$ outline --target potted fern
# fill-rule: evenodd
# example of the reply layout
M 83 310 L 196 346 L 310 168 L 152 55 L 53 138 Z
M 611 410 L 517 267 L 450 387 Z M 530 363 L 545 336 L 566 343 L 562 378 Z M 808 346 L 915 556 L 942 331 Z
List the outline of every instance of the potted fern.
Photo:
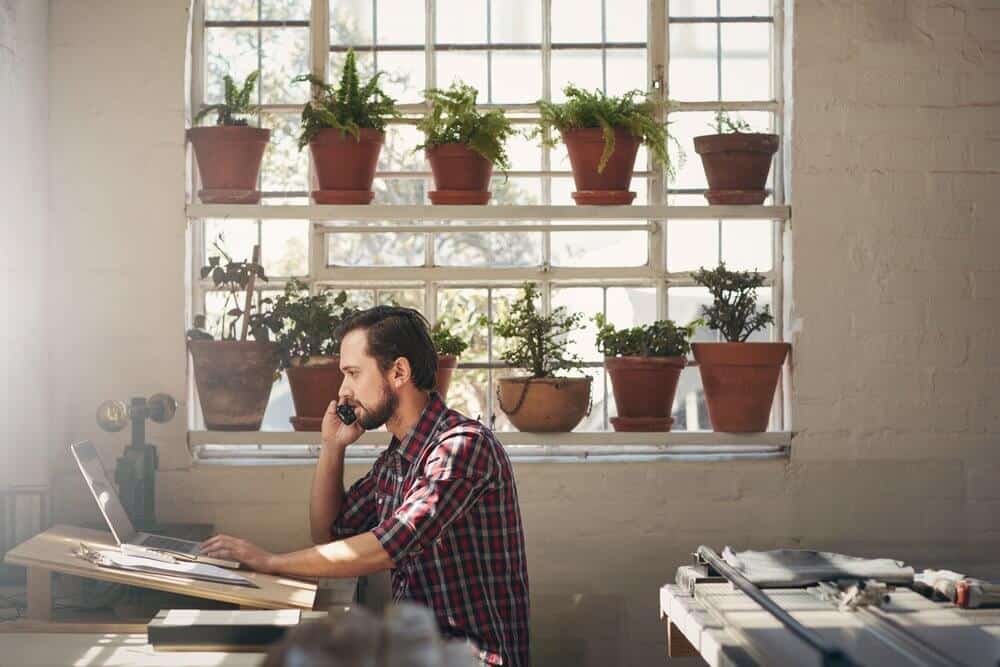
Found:
M 314 202 L 321 204 L 369 204 L 374 196 L 372 185 L 379 156 L 384 141 L 386 121 L 399 116 L 395 101 L 384 94 L 379 85 L 380 72 L 376 72 L 364 86 L 360 84 L 354 51 L 349 49 L 339 84 L 336 88 L 311 75 L 299 75 L 293 82 L 309 81 L 314 87 L 314 96 L 303 108 L 301 119 L 302 129 L 299 140 L 299 150 L 309 145 L 314 162 L 319 189 L 312 192 Z
M 253 71 L 239 89 L 228 74 L 224 76 L 224 102 L 205 107 L 193 119 L 193 127 L 187 130 L 187 136 L 193 145 L 203 188 L 197 193 L 202 203 L 259 203 L 261 194 L 257 187 L 257 180 L 264 151 L 270 139 L 270 129 L 249 127 L 247 117 L 260 113 L 260 107 L 250 102 L 260 71 Z M 197 128 L 197 125 L 211 113 L 217 114 L 215 125 Z
M 672 408 L 680 374 L 686 364 L 686 358 L 697 321 L 681 328 L 670 320 L 660 320 L 648 325 L 617 329 L 607 321 L 602 313 L 593 318 L 598 327 L 596 339 L 597 347 L 605 356 L 604 365 L 610 376 L 618 415 L 609 419 L 615 431 L 669 431 L 673 422 Z
M 468 342 L 458 336 L 453 332 L 451 324 L 446 319 L 441 319 L 430 329 L 430 336 L 438 356 L 436 383 L 436 390 L 444 401 L 446 397 L 453 373 L 457 365 L 458 356 L 462 354 L 468 347 Z
M 658 118 L 657 103 L 640 91 L 634 89 L 620 97 L 608 96 L 601 91 L 588 92 L 568 84 L 564 90 L 567 100 L 559 104 L 539 100 L 541 120 L 535 135 L 541 135 L 543 144 L 552 147 L 556 142 L 551 130 L 557 130 L 566 145 L 577 191 L 571 194 L 577 204 L 630 204 L 636 195 L 629 190 L 639 144 L 646 145 L 656 161 L 664 167 L 670 178 L 675 174 L 667 150 L 667 141 L 672 140 L 665 125 Z
M 764 276 L 754 271 L 731 271 L 721 262 L 716 269 L 708 270 L 702 268 L 692 274 L 695 281 L 709 290 L 713 298 L 712 306 L 702 306 L 702 315 L 709 328 L 719 331 L 726 342 L 718 343 L 692 343 L 694 356 L 699 366 L 708 411 L 714 430 L 724 432 L 761 432 L 766 430 L 781 367 L 791 348 L 790 344 L 782 342 L 746 342 L 750 335 L 772 323 L 773 317 L 766 305 L 758 311 L 756 290 L 764 284 Z
M 476 110 L 477 88 L 456 81 L 448 90 L 430 89 L 424 93 L 431 108 L 417 126 L 426 136 L 426 141 L 415 150 L 424 149 L 432 170 L 436 189 L 428 193 L 433 204 L 486 204 L 490 198 L 489 185 L 494 166 L 506 172 L 511 167 L 504 143 L 515 131 L 501 108 L 482 113 Z
M 580 328 L 582 315 L 578 313 L 568 314 L 565 308 L 559 307 L 546 316 L 538 312 L 536 306 L 539 293 L 534 283 L 528 282 L 523 285 L 521 296 L 513 303 L 509 312 L 495 323 L 495 333 L 509 342 L 500 357 L 510 365 L 528 371 L 528 375 L 498 379 L 497 395 L 499 407 L 519 430 L 531 432 L 570 432 L 589 411 L 592 377 L 558 377 L 558 371 L 581 369 L 582 361 L 566 349 L 568 344 L 567 334 Z
M 347 304 L 348 293 L 341 291 L 335 295 L 328 289 L 314 295 L 308 295 L 308 288 L 297 279 L 287 282 L 284 292 L 275 299 L 268 315 L 269 322 L 280 323 L 275 340 L 279 357 L 279 367 L 287 374 L 296 414 L 289 419 L 296 431 L 318 431 L 329 404 L 337 398 L 343 378 L 337 353 L 339 342 L 334 336 L 334 332 L 345 319 L 357 311 Z
M 266 298 L 254 306 L 254 285 L 257 280 L 268 281 L 259 259 L 259 246 L 255 247 L 252 261 L 234 261 L 216 242 L 215 247 L 220 254 L 209 258 L 209 263 L 200 269 L 202 280 L 211 278 L 214 288 L 226 290 L 225 308 L 219 322 L 218 340 L 202 335 L 188 337 L 187 345 L 191 355 L 196 386 L 206 427 L 210 430 L 234 431 L 259 430 L 269 398 L 279 359 L 277 348 L 269 336 L 277 326 L 273 321 L 269 322 L 261 308 L 270 302 Z M 253 340 L 247 340 L 248 333 L 253 335 Z M 236 328 L 242 322 L 239 336 Z
M 779 137 L 775 134 L 753 132 L 748 124 L 740 118 L 731 118 L 724 110 L 716 113 L 717 133 L 694 137 L 694 149 L 701 157 L 709 187 L 705 195 L 710 204 L 731 204 L 758 205 L 763 203 L 767 195 L 765 187 L 773 156 L 778 149 Z

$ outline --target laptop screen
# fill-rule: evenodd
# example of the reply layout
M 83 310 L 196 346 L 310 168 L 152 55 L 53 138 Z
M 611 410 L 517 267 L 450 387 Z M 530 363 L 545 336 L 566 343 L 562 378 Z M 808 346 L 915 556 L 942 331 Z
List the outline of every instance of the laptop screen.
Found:
M 71 444 L 70 448 L 91 491 L 112 533 L 119 544 L 127 542 L 136 535 L 136 531 L 119 499 L 115 490 L 107 478 L 95 447 L 91 442 L 86 441 L 78 443 Z

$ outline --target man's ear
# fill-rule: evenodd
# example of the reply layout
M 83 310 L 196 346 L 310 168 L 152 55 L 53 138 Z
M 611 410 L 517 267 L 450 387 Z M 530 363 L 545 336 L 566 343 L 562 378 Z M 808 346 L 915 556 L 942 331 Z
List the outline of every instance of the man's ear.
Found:
M 390 383 L 398 389 L 405 385 L 412 378 L 412 369 L 409 360 L 405 357 L 398 357 L 394 362 L 393 366 L 390 370 Z

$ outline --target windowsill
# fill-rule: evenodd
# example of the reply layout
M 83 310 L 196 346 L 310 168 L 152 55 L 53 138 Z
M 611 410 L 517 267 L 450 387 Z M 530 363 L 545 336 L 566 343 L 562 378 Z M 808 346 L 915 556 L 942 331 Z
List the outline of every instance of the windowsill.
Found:
M 515 431 L 497 433 L 514 463 L 541 462 L 603 462 L 781 460 L 789 458 L 793 432 L 769 432 L 753 434 L 732 434 L 708 432 L 674 432 L 640 433 L 608 432 L 528 433 Z M 189 431 L 188 438 L 195 465 L 257 466 L 311 466 L 318 457 L 320 442 L 319 432 L 241 432 Z M 390 435 L 383 431 L 364 434 L 357 443 L 347 449 L 347 463 L 369 464 L 385 449 Z M 243 445 L 247 448 L 223 450 L 212 445 Z

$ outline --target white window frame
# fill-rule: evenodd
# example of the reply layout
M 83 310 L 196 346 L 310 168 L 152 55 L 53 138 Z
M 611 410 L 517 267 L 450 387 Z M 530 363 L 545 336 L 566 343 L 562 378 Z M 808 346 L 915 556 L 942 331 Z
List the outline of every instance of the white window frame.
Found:
M 785 200 L 783 151 L 777 152 L 773 167 L 773 206 L 667 206 L 665 195 L 687 190 L 665 189 L 661 169 L 636 170 L 635 176 L 648 179 L 648 205 L 629 206 L 453 206 L 407 205 L 331 206 L 316 205 L 208 205 L 191 202 L 185 207 L 191 233 L 189 250 L 190 316 L 193 304 L 202 304 L 209 284 L 199 279 L 197 268 L 204 263 L 204 218 L 258 221 L 269 219 L 310 220 L 309 276 L 299 279 L 311 286 L 327 285 L 369 287 L 395 283 L 424 284 L 424 312 L 432 323 L 437 319 L 437 292 L 440 285 L 484 288 L 514 286 L 527 279 L 538 283 L 548 312 L 552 287 L 638 285 L 656 288 L 657 319 L 667 318 L 669 288 L 696 285 L 688 272 L 667 272 L 665 228 L 669 220 L 772 220 L 772 269 L 764 274 L 772 293 L 775 335 L 780 339 L 783 331 L 783 236 L 792 214 Z M 787 456 L 792 434 L 779 430 L 760 434 L 740 435 L 709 432 L 619 433 L 611 431 L 546 434 L 503 432 L 501 438 L 515 458 L 587 460 L 612 456 L 667 458 L 770 458 Z M 451 219 L 467 221 L 464 226 L 447 225 L 447 231 L 542 231 L 542 266 L 520 268 L 434 267 L 433 233 Z M 319 434 L 292 431 L 229 433 L 189 430 L 189 447 L 198 462 L 272 463 L 314 459 L 318 452 Z M 598 268 L 549 266 L 550 231 L 648 230 L 648 260 L 646 266 Z M 327 267 L 327 233 L 333 230 L 367 233 L 394 231 L 427 233 L 424 267 Z M 783 134 L 783 0 L 771 0 L 772 16 L 750 20 L 773 23 L 771 51 L 773 100 L 674 102 L 673 111 L 755 110 L 772 112 L 779 137 Z M 662 100 L 669 97 L 669 0 L 647 1 L 647 80 Z M 314 0 L 309 21 L 211 22 L 213 26 L 319 26 L 310 28 L 311 73 L 327 81 L 329 54 L 329 0 Z M 195 0 L 192 19 L 191 110 L 201 109 L 204 89 L 204 1 Z M 425 49 L 426 87 L 435 87 L 435 0 L 424 0 L 426 11 Z M 542 170 L 511 172 L 511 176 L 541 176 L 543 201 L 551 201 L 551 178 L 570 174 L 550 169 L 550 150 L 542 150 Z M 542 71 L 551 71 L 551 0 L 541 0 L 542 16 Z M 372 458 L 386 442 L 385 433 L 367 433 L 351 456 Z M 786 421 L 783 380 L 775 397 L 772 425 L 780 429 Z M 723 24 L 748 21 L 748 17 L 682 17 L 674 22 Z M 301 111 L 301 104 L 263 104 L 265 111 L 284 113 Z M 376 177 L 430 178 L 429 172 L 379 172 Z M 190 159 L 189 194 L 198 190 L 197 164 Z M 400 111 L 411 116 L 424 112 L 424 104 L 401 104 Z M 535 105 L 486 105 L 520 111 L 538 111 Z M 198 410 L 190 369 L 188 399 L 192 411 Z M 542 76 L 543 99 L 551 99 L 550 76 Z M 385 221 L 377 226 L 336 221 Z M 268 290 L 283 288 L 279 279 L 268 284 Z M 483 367 L 483 363 L 459 363 L 464 368 Z M 538 122 L 536 117 L 519 117 L 518 122 Z M 601 220 L 630 221 L 604 224 Z M 484 364 L 497 369 L 503 363 Z

